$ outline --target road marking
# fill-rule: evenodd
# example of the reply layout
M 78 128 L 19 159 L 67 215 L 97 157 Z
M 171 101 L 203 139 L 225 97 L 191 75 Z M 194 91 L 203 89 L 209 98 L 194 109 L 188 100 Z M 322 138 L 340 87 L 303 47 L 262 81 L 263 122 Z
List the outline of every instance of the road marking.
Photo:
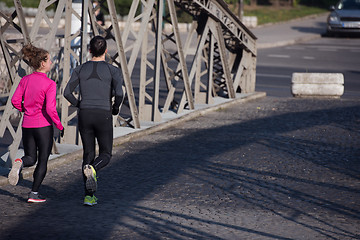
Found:
M 263 77 L 270 77 L 285 78 L 291 78 L 291 76 L 287 75 L 271 74 L 267 74 L 257 73 L 256 76 Z
M 288 55 L 279 55 L 272 54 L 268 55 L 268 57 L 281 58 L 290 58 L 290 56 Z
M 326 49 L 331 49 L 335 51 L 340 50 L 360 50 L 360 47 L 350 46 L 308 46 L 308 48 L 314 48 L 319 50 Z
M 311 56 L 303 56 L 303 59 L 310 60 L 314 60 L 315 58 Z
M 317 50 L 322 51 L 335 52 L 338 50 L 336 49 L 324 48 L 320 48 Z
M 256 87 L 260 87 L 275 88 L 277 89 L 282 88 L 287 89 L 290 87 L 288 86 L 280 86 L 278 85 L 274 86 L 276 85 L 264 84 L 260 84 L 256 83 Z
M 306 48 L 304 47 L 286 47 L 286 49 L 293 50 L 303 50 Z

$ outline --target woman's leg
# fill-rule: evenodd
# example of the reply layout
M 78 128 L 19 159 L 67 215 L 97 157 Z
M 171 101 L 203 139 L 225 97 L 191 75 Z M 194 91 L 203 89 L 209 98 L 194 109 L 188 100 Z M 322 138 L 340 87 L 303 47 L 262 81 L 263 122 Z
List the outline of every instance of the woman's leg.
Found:
M 45 127 L 39 128 L 34 129 L 34 135 L 36 143 L 38 150 L 38 162 L 33 175 L 34 179 L 32 189 L 33 192 L 38 192 L 40 186 L 42 182 L 46 175 L 47 170 L 47 166 L 49 155 L 50 155 L 53 143 L 53 125 Z
M 20 159 L 16 159 L 13 164 L 8 176 L 9 183 L 12 185 L 16 185 L 18 182 L 20 173 L 23 167 L 27 167 L 32 166 L 36 163 L 37 157 L 37 148 L 33 130 L 32 128 L 22 128 L 22 137 L 25 155 L 23 156 L 21 160 Z
M 22 158 L 23 163 L 23 167 L 29 167 L 35 165 L 37 161 L 37 147 L 35 139 L 35 133 L 34 128 L 22 128 L 22 138 L 24 150 L 24 155 Z

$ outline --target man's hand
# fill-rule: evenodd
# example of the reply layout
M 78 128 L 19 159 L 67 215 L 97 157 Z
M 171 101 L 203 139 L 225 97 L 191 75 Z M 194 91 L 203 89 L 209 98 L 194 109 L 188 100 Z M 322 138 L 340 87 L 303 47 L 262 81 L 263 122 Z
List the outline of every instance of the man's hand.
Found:
M 112 109 L 112 115 L 118 115 L 119 111 L 119 107 L 117 107 L 113 106 Z

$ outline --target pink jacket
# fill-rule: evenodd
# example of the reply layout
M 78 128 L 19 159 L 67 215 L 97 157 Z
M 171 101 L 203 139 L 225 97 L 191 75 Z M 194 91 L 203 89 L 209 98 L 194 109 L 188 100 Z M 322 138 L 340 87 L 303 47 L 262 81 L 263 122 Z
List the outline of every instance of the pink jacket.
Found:
M 15 108 L 24 113 L 22 127 L 27 128 L 36 128 L 48 126 L 53 122 L 58 129 L 62 131 L 63 127 L 60 121 L 56 108 L 56 83 L 52 80 L 47 77 L 45 73 L 35 72 L 22 78 L 11 100 L 12 103 Z

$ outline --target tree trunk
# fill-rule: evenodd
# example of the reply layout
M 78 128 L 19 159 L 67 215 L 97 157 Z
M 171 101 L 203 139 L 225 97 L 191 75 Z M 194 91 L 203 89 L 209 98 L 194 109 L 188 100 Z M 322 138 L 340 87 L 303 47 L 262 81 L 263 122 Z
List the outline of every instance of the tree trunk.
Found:
M 280 5 L 280 0 L 274 0 L 273 3 L 274 1 L 274 5 L 277 9 Z

